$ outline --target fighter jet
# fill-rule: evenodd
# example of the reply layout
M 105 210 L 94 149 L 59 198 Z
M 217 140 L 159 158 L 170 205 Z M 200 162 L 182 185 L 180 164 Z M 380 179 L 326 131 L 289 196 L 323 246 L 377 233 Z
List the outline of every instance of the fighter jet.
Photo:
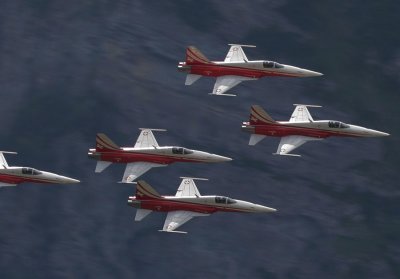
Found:
M 181 177 L 183 179 L 177 191 L 175 196 L 162 196 L 148 184 L 142 180 L 138 181 L 136 189 L 136 196 L 130 196 L 128 200 L 128 205 L 137 208 L 135 221 L 140 221 L 153 211 L 168 212 L 162 231 L 166 232 L 187 233 L 182 231 L 176 231 L 176 229 L 194 217 L 208 216 L 211 214 L 219 211 L 226 212 L 261 213 L 275 212 L 275 209 L 260 205 L 223 196 L 201 196 L 194 182 L 194 179 L 203 180 L 208 179 Z
M 117 145 L 103 133 L 97 134 L 96 141 L 96 149 L 89 149 L 88 157 L 98 160 L 95 171 L 96 173 L 100 173 L 112 163 L 126 163 L 127 165 L 121 182 L 126 183 L 130 183 L 149 170 L 154 167 L 162 167 L 177 162 L 202 162 L 209 163 L 231 161 L 231 158 L 226 157 L 201 151 L 193 150 L 182 147 L 172 146 L 159 146 L 152 132 L 153 131 L 167 131 L 162 129 L 156 129 L 140 128 L 141 132 L 134 147 L 120 147 Z
M 260 106 L 256 105 L 251 107 L 250 119 L 249 122 L 243 122 L 242 130 L 252 133 L 250 138 L 249 145 L 255 145 L 267 136 L 282 137 L 276 153 L 273 154 L 281 155 L 300 156 L 295 154 L 290 154 L 290 152 L 302 145 L 308 141 L 319 140 L 332 136 L 345 137 L 374 137 L 387 136 L 390 134 L 382 132 L 333 120 L 314 120 L 306 107 L 322 107 L 313 105 L 294 104 L 295 109 L 289 121 L 276 121 L 269 116 Z
M 256 80 L 262 77 L 269 76 L 294 77 L 308 77 L 321 76 L 321 73 L 308 70 L 293 66 L 278 63 L 273 61 L 263 60 L 257 60 L 249 61 L 241 47 L 256 47 L 251 45 L 229 44 L 231 47 L 224 61 L 211 61 L 194 46 L 189 46 L 186 51 L 186 61 L 178 63 L 178 70 L 187 73 L 185 85 L 190 85 L 203 76 L 216 77 L 216 82 L 213 91 L 210 95 L 235 96 L 234 94 L 226 94 L 227 91 L 243 81 L 252 80 Z
M 44 171 L 37 170 L 33 168 L 27 167 L 23 167 L 9 166 L 6 160 L 5 161 L 4 153 L 17 154 L 16 152 L 0 151 L 0 187 L 11 186 L 15 186 L 18 184 L 25 182 L 37 183 L 56 184 L 63 184 L 78 183 L 81 181 L 67 177 Z

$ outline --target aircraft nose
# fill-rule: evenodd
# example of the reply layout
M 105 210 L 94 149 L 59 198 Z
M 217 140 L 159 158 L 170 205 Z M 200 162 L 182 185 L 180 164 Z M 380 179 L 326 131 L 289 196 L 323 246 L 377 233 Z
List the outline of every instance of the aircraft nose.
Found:
M 378 131 L 375 131 L 375 135 L 378 136 L 388 136 L 391 134 L 387 133 Z
M 260 206 L 261 208 L 261 212 L 276 212 L 277 210 L 276 209 L 264 206 Z
M 272 212 L 276 212 L 277 210 L 273 208 L 268 207 L 260 205 L 256 205 L 252 206 L 253 210 L 255 211 L 253 212 L 265 213 Z
M 80 183 L 80 180 L 75 179 L 67 177 L 62 177 L 61 181 L 62 181 L 63 184 L 67 184 Z
M 210 159 L 214 162 L 223 162 L 232 161 L 232 158 L 227 157 L 213 154 L 210 157 Z
M 302 69 L 302 73 L 304 77 L 311 77 L 322 76 L 323 74 L 319 72 L 312 71 L 310 70 Z
M 369 129 L 367 129 L 366 134 L 366 135 L 370 137 L 374 137 L 389 136 L 390 134 L 383 132 L 375 130 Z

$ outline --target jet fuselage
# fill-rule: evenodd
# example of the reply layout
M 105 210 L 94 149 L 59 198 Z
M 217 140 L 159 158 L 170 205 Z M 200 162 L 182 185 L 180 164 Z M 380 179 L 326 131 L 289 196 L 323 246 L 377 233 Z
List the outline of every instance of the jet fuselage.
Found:
M 0 169 L 0 182 L 11 184 L 18 184 L 23 182 L 40 183 L 62 184 L 77 183 L 80 181 L 78 180 L 63 176 L 48 172 L 36 170 L 36 169 L 25 167 L 9 167 L 5 169 Z
M 117 150 L 105 150 L 103 151 L 99 148 L 89 150 L 88 155 L 91 158 L 102 161 L 107 161 L 115 163 L 149 162 L 160 164 L 170 164 L 176 162 L 206 162 L 206 163 L 230 161 L 233 159 L 226 157 L 201 151 L 193 150 L 181 147 L 164 146 L 166 147 L 137 148 L 123 147 Z
M 172 196 L 164 196 L 160 198 L 149 198 L 147 197 L 143 198 L 139 196 L 131 196 L 128 200 L 128 205 L 137 208 L 163 212 L 174 211 L 178 211 L 180 210 L 208 214 L 214 213 L 219 211 L 228 212 L 258 213 L 273 212 L 277 210 L 275 209 L 244 201 L 233 199 L 227 197 L 217 196 L 180 197 Z
M 293 77 L 307 77 L 320 76 L 323 74 L 293 66 L 281 64 L 272 61 L 256 60 L 257 61 L 239 62 L 230 62 L 214 61 L 206 64 L 191 64 L 189 65 L 185 62 L 179 62 L 178 70 L 186 73 L 204 76 L 217 77 L 229 75 L 246 77 L 251 78 L 258 78 L 270 76 Z
M 370 137 L 387 136 L 389 134 L 375 130 L 366 128 L 337 121 L 329 120 L 318 120 L 320 121 L 304 122 L 298 122 L 278 121 L 274 123 L 252 124 L 249 122 L 243 122 L 242 129 L 253 134 L 257 134 L 269 136 L 281 137 L 294 135 L 298 135 L 319 138 L 326 138 L 331 136 L 348 137 Z

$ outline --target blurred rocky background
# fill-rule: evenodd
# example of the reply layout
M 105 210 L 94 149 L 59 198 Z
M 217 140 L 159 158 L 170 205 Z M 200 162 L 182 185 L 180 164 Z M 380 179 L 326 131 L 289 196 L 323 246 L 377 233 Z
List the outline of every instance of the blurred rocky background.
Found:
M 209 1 L 156 1 L 100 0 L 94 1 L 6 0 L 0 2 L 0 95 L 1 113 L 0 150 L 18 151 L 18 156 L 7 155 L 8 164 L 30 166 L 81 179 L 78 185 L 45 185 L 23 184 L 16 188 L 0 188 L 0 278 L 347 278 L 400 278 L 400 266 L 399 116 L 400 38 L 398 33 L 400 6 L 396 0 L 308 1 Z M 127 197 L 134 194 L 134 186 L 115 183 L 122 178 L 124 166 L 115 164 L 100 174 L 94 174 L 95 162 L 87 158 L 87 150 L 94 146 L 96 132 L 104 132 L 119 145 L 132 146 L 139 134 L 139 127 L 164 128 L 169 131 L 155 134 L 160 145 L 180 145 L 232 157 L 234 161 L 222 164 L 176 164 L 166 168 L 154 169 L 142 177 L 162 194 L 174 194 L 180 182 L 179 176 L 207 177 L 210 181 L 197 183 L 200 193 L 225 195 L 277 208 L 277 213 L 267 215 L 216 214 L 206 218 L 196 218 L 182 227 L 189 235 L 164 234 L 156 231 L 164 224 L 165 214 L 152 214 L 138 224 L 134 222 L 135 209 L 127 207 Z M 288 120 L 293 110 L 293 103 L 318 104 L 324 108 L 310 110 L 315 119 L 335 119 L 391 133 L 391 137 L 370 139 L 332 138 L 324 141 L 307 143 L 296 151 L 302 158 L 273 156 L 280 139 L 267 138 L 256 146 L 248 146 L 249 135 L 240 130 L 241 122 L 247 120 L 251 104 L 259 104 L 278 120 Z M 184 61 L 186 45 L 196 45 L 210 60 L 223 60 L 228 50 L 228 43 L 255 44 L 258 48 L 245 50 L 249 59 L 268 59 L 325 73 L 323 77 L 303 79 L 269 78 L 243 83 L 229 92 L 239 94 L 234 98 L 209 96 L 214 84 L 214 79 L 202 78 L 191 86 L 184 86 L 185 75 L 176 71 L 177 62 Z

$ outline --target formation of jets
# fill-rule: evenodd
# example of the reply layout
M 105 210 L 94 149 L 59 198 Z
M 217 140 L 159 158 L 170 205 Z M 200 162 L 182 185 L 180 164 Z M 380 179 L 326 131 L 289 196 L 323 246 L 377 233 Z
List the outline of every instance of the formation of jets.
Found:
M 142 180 L 135 182 L 139 177 L 154 167 L 162 167 L 176 162 L 189 163 L 212 163 L 227 162 L 233 160 L 228 157 L 178 146 L 160 146 L 154 136 L 153 131 L 167 131 L 162 129 L 140 128 L 141 132 L 133 147 L 120 147 L 103 133 L 98 133 L 96 137 L 96 147 L 89 149 L 88 156 L 97 161 L 95 172 L 100 173 L 113 163 L 127 164 L 122 179 L 122 183 L 136 183 L 136 195 L 128 197 L 128 205 L 137 209 L 135 220 L 140 221 L 152 212 L 168 212 L 162 231 L 169 232 L 186 233 L 175 230 L 194 217 L 207 216 L 218 211 L 227 212 L 262 213 L 275 212 L 276 209 L 244 201 L 223 196 L 207 195 L 201 195 L 194 181 L 207 179 L 183 177 L 175 196 L 162 196 L 146 182 Z M 267 136 L 282 137 L 276 153 L 280 155 L 300 156 L 290 152 L 309 141 L 322 139 L 333 136 L 342 137 L 372 137 L 389 136 L 387 133 L 333 120 L 314 120 L 309 112 L 307 107 L 321 107 L 312 105 L 295 104 L 295 109 L 288 121 L 275 121 L 267 112 L 257 105 L 252 105 L 249 122 L 242 122 L 242 130 L 251 133 L 249 145 L 255 145 Z M 190 85 L 203 76 L 217 78 L 211 95 L 228 96 L 236 96 L 226 92 L 243 81 L 254 80 L 267 76 L 284 77 L 312 77 L 321 76 L 321 73 L 268 60 L 248 60 L 242 48 L 255 46 L 249 45 L 230 44 L 230 49 L 224 61 L 211 61 L 194 46 L 189 46 L 186 50 L 186 61 L 178 63 L 178 70 L 187 74 L 185 84 Z M 77 183 L 81 181 L 72 178 L 28 167 L 15 167 L 9 166 L 3 154 L 16 152 L 0 151 L 0 186 L 15 186 L 21 182 L 63 184 Z

